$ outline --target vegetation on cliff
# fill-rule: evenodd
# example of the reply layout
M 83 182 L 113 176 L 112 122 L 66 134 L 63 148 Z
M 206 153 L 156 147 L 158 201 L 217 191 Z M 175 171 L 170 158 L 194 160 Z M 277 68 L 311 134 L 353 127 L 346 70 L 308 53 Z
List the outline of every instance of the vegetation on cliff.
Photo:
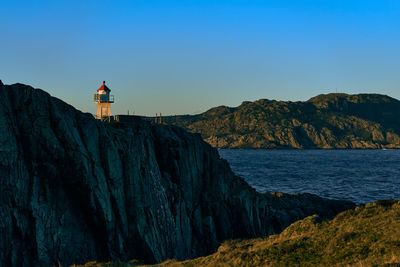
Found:
M 239 106 L 234 108 L 222 106 L 211 109 L 199 115 L 171 116 L 163 118 L 165 122 L 183 127 L 194 133 L 200 133 L 205 141 L 215 147 L 222 148 L 358 148 L 400 148 L 400 101 L 384 95 L 370 94 L 349 95 L 345 94 L 329 94 L 316 96 L 305 102 L 287 102 L 262 99 L 254 102 L 244 102 Z
M 181 262 L 170 260 L 156 266 L 162 267 L 193 266 L 354 266 L 400 266 L 400 202 L 390 201 L 377 201 L 376 203 L 370 204 L 340 213 L 332 220 L 326 222 L 316 215 L 308 217 L 292 224 L 280 234 L 261 239 L 239 240 L 227 241 L 220 246 L 217 252 L 209 256 Z M 137 266 L 138 262 L 133 261 L 129 263 L 114 263 L 102 264 L 93 262 L 85 265 L 85 267 L 116 266 Z

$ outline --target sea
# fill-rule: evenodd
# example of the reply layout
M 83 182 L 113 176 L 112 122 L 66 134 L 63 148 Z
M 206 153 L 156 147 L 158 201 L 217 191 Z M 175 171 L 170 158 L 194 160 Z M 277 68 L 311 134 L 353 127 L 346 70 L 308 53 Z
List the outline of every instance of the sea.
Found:
M 219 149 L 220 156 L 230 163 L 233 172 L 242 177 L 253 187 L 261 193 L 269 192 L 298 193 L 311 193 L 325 198 L 334 199 L 349 200 L 359 204 L 368 203 L 383 199 L 400 199 L 400 150 L 283 150 L 249 149 Z

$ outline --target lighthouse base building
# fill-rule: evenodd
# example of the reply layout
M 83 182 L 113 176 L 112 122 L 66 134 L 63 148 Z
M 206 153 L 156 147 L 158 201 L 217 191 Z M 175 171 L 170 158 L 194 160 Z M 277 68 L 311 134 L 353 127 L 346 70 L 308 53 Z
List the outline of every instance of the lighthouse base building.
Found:
M 99 119 L 103 117 L 110 117 L 112 116 L 111 109 L 111 103 L 98 103 L 96 115 L 96 118 L 100 118 Z

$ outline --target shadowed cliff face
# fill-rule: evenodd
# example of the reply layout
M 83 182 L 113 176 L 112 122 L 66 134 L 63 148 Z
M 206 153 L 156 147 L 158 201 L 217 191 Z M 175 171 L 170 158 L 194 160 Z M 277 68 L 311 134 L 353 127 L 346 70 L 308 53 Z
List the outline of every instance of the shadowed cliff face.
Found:
M 206 112 L 198 115 L 174 116 L 166 117 L 162 119 L 169 123 L 184 127 L 191 132 L 201 134 L 205 141 L 214 147 L 227 148 L 323 148 L 328 149 L 335 148 L 339 149 L 356 148 L 400 148 L 400 101 L 384 95 L 372 94 L 349 95 L 345 94 L 328 94 L 315 97 L 306 102 L 287 102 L 262 99 L 254 102 L 244 102 L 236 108 L 220 107 L 213 108 Z
M 310 195 L 287 196 L 263 195 L 257 193 L 240 178 L 234 176 L 226 162 L 220 158 L 217 151 L 201 140 L 200 136 L 190 134 L 177 127 L 151 124 L 141 120 L 130 124 L 104 124 L 40 90 L 20 84 L 0 87 L 0 265 L 13 266 L 51 266 L 58 262 L 64 266 L 96 260 L 100 261 L 137 259 L 149 262 L 159 262 L 168 258 L 184 259 L 212 253 L 224 239 L 263 236 L 278 232 L 295 220 L 317 213 L 323 217 L 329 217 L 344 209 L 352 207 L 352 203 L 326 200 Z

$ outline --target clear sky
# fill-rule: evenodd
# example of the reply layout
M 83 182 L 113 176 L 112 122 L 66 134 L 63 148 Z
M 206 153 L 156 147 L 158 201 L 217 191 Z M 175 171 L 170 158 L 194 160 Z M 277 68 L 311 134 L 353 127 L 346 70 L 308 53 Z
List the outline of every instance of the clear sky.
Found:
M 125 113 L 129 110 L 138 114 L 152 115 L 156 112 L 167 114 L 193 114 L 220 105 L 236 106 L 246 100 L 252 101 L 262 98 L 282 100 L 304 100 L 321 93 L 337 92 L 354 93 L 381 93 L 400 99 L 400 0 L 294 0 L 254 1 L 166 0 L 162 1 L 142 0 L 100 0 L 94 1 L 34 0 L 0 0 L 0 79 L 7 84 L 21 82 L 43 89 L 83 111 L 94 113 L 93 94 L 105 79 L 115 96 L 114 113 Z

